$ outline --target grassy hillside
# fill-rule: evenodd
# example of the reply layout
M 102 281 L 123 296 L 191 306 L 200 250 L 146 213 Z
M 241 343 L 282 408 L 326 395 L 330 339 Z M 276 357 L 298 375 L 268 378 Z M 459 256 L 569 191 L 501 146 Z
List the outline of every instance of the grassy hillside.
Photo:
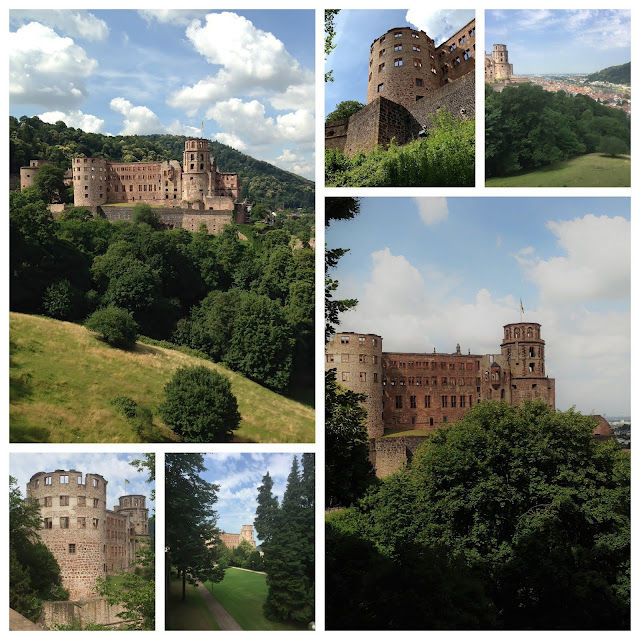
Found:
M 624 64 L 615 66 L 608 67 L 595 73 L 589 75 L 586 79 L 589 82 L 599 81 L 606 82 L 610 82 L 616 84 L 629 84 L 631 81 L 631 63 L 629 62 Z
M 114 349 L 103 343 L 82 326 L 42 317 L 10 313 L 10 442 L 141 442 L 141 437 L 110 402 L 114 397 L 127 396 L 154 412 L 154 427 L 161 441 L 179 441 L 179 437 L 161 422 L 155 411 L 164 398 L 163 388 L 178 367 L 203 364 L 229 376 L 242 418 L 235 440 L 250 442 L 310 442 L 314 440 L 314 411 L 308 407 L 274 393 L 219 365 L 172 350 L 140 343 L 130 352 Z
M 513 176 L 487 179 L 485 183 L 486 187 L 613 187 L 630 186 L 630 169 L 631 163 L 630 156 L 621 156 L 612 158 L 599 153 L 593 153 L 576 157 L 566 161 L 547 166 L 535 171 Z

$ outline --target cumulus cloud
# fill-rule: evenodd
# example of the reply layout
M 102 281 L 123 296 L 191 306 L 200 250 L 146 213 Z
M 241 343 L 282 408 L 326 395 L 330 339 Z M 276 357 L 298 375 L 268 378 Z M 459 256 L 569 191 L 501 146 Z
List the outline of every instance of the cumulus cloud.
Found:
M 109 35 L 109 28 L 105 21 L 86 11 L 80 10 L 10 10 L 10 22 L 17 25 L 35 21 L 55 29 L 71 37 L 93 41 L 102 41 L 107 39 Z
M 115 97 L 110 102 L 110 108 L 124 117 L 123 127 L 118 135 L 143 135 L 157 133 L 166 133 L 175 135 L 198 136 L 201 134 L 201 130 L 195 127 L 181 124 L 178 120 L 174 121 L 168 125 L 163 125 L 158 117 L 152 110 L 145 106 L 141 105 L 135 106 L 130 101 L 120 97 Z
M 68 127 L 77 128 L 90 133 L 103 133 L 103 128 L 106 121 L 91 114 L 86 114 L 79 110 L 74 110 L 67 112 L 55 111 L 39 114 L 38 117 L 44 122 L 53 124 L 59 121 L 64 122 Z
M 285 45 L 272 34 L 257 28 L 246 18 L 229 12 L 207 14 L 204 24 L 199 20 L 193 20 L 186 29 L 186 35 L 198 53 L 204 57 L 210 64 L 223 67 L 214 75 L 209 76 L 190 86 L 185 86 L 170 95 L 168 102 L 171 106 L 184 109 L 189 115 L 195 114 L 198 109 L 215 101 L 240 95 L 255 96 L 259 90 L 270 93 L 272 106 L 279 110 L 302 108 L 313 108 L 314 100 L 313 74 L 303 68 L 286 50 Z
M 408 10 L 406 16 L 406 20 L 418 29 L 425 31 L 429 37 L 433 38 L 437 46 L 450 37 L 475 17 L 475 11 L 463 9 L 455 10 L 435 10 L 422 7 Z
M 168 9 L 144 9 L 137 12 L 149 23 L 156 21 L 163 24 L 175 24 L 185 26 L 189 25 L 194 19 L 206 17 L 206 10 L 190 10 Z
M 446 198 L 440 198 L 434 197 L 432 198 L 414 198 L 414 202 L 417 204 L 420 217 L 425 224 L 425 225 L 430 226 L 447 220 L 449 214 L 447 202 Z
M 220 133 L 216 133 L 213 135 L 213 139 L 221 143 L 231 147 L 239 151 L 244 151 L 247 147 L 246 143 L 240 138 L 234 134 Z
M 559 246 L 565 251 L 566 255 L 543 259 L 539 257 L 523 258 L 534 253 L 531 247 L 524 253 L 521 249 L 519 260 L 527 277 L 539 286 L 541 300 L 546 304 L 572 304 L 577 301 L 612 300 L 628 297 L 630 290 L 630 262 L 631 256 L 630 233 L 630 221 L 620 217 L 597 216 L 590 214 L 582 218 L 548 223 L 547 227 L 557 238 Z
M 74 108 L 84 101 L 87 95 L 83 80 L 94 72 L 98 65 L 97 61 L 89 57 L 84 50 L 68 37 L 60 37 L 53 29 L 36 22 L 32 22 L 9 34 L 8 46 L 10 61 L 10 99 L 13 104 L 35 104 L 54 109 L 67 109 Z

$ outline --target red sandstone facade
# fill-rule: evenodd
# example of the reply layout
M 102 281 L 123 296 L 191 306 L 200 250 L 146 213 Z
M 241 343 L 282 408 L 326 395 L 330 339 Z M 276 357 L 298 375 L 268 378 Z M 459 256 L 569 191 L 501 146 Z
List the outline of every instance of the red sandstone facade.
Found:
M 555 409 L 555 380 L 546 376 L 544 358 L 545 344 L 540 335 L 540 325 L 536 323 L 516 323 L 504 325 L 504 335 L 499 355 L 462 354 L 459 344 L 454 353 L 398 353 L 382 351 L 382 337 L 373 334 L 337 333 L 326 346 L 325 369 L 336 369 L 337 382 L 358 393 L 366 393 L 367 425 L 369 437 L 374 439 L 382 436 L 385 429 L 406 430 L 431 430 L 442 424 L 460 420 L 470 408 L 484 400 L 498 400 L 512 404 L 539 399 Z
M 27 498 L 31 504 L 39 504 L 44 526 L 39 532 L 41 539 L 54 555 L 60 566 L 63 585 L 70 593 L 70 600 L 85 600 L 97 597 L 94 588 L 96 579 L 114 571 L 125 570 L 135 564 L 137 550 L 141 544 L 149 544 L 148 515 L 144 496 L 124 496 L 119 498 L 119 505 L 112 510 L 106 509 L 106 493 L 107 481 L 99 474 L 86 474 L 73 470 L 57 470 L 53 472 L 39 472 L 32 477 L 27 485 Z

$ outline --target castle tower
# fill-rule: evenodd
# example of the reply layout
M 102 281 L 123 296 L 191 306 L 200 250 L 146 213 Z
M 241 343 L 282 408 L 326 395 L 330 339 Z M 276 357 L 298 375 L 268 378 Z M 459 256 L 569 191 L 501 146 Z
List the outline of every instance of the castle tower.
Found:
M 80 206 L 95 207 L 106 203 L 108 196 L 108 161 L 103 158 L 72 158 L 72 172 L 74 192 L 74 206 Z
M 243 525 L 241 529 L 240 540 L 245 540 L 251 544 L 254 548 L 256 546 L 254 538 L 254 531 L 252 525 Z
M 364 404 L 367 411 L 367 429 L 369 438 L 376 438 L 383 435 L 384 427 L 382 411 L 382 338 L 374 334 L 361 334 L 344 332 L 334 334 L 331 340 L 325 347 L 325 370 L 336 369 L 336 380 L 342 386 L 357 393 L 365 393 L 367 398 Z
M 126 495 L 119 497 L 119 505 L 114 507 L 114 511 L 120 514 L 128 516 L 129 522 L 135 527 L 135 535 L 138 537 L 149 537 L 148 522 L 148 508 L 145 507 L 146 499 L 145 495 Z
M 97 578 L 106 576 L 106 539 L 105 530 L 107 481 L 99 474 L 88 474 L 83 478 L 82 473 L 74 470 L 57 470 L 53 472 L 39 472 L 32 476 L 27 486 L 26 496 L 30 503 L 40 505 L 44 525 L 39 534 L 43 542 L 54 555 L 60 566 L 63 585 L 70 593 L 70 600 L 81 600 L 95 598 L 94 586 Z
M 555 380 L 545 376 L 545 343 L 540 336 L 540 324 L 520 322 L 504 325 L 504 338 L 501 344 L 501 352 L 502 358 L 511 374 L 511 398 L 514 403 L 540 398 L 555 409 Z
M 215 169 L 211 165 L 209 146 L 208 140 L 202 139 L 190 139 L 185 141 L 185 150 L 183 156 L 182 191 L 182 198 L 183 202 L 204 202 L 206 196 L 212 194 L 212 181 L 215 176 Z
M 494 61 L 493 75 L 495 79 L 509 79 L 513 74 L 513 65 L 509 64 L 507 47 L 503 44 L 493 44 L 493 63 Z
M 414 30 L 409 27 L 391 29 L 372 43 L 370 49 L 369 72 L 367 95 L 367 105 L 379 97 L 384 97 L 408 108 L 412 106 L 429 92 L 439 88 L 440 83 L 435 64 L 435 50 L 434 41 L 423 31 Z

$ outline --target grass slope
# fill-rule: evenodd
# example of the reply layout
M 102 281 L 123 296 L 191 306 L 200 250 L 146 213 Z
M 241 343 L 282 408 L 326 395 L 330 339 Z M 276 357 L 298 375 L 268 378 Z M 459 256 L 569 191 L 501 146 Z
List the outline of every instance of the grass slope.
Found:
M 631 161 L 630 156 L 621 156 L 613 158 L 598 153 L 584 155 L 530 172 L 515 176 L 494 178 L 487 179 L 485 183 L 486 187 L 619 187 L 630 186 L 630 173 Z
M 226 610 L 238 623 L 245 630 L 288 630 L 305 629 L 305 626 L 295 626 L 288 624 L 269 620 L 264 617 L 262 608 L 267 596 L 266 574 L 256 573 L 234 568 L 228 568 L 222 582 L 216 584 L 206 583 L 207 587 Z
M 185 600 L 182 602 L 182 580 L 172 576 L 166 605 L 165 626 L 166 630 L 221 630 L 218 624 L 195 587 L 189 584 L 186 585 Z
M 127 396 L 155 412 L 164 397 L 163 388 L 178 367 L 203 364 L 229 376 L 242 418 L 235 440 L 250 442 L 313 442 L 315 430 L 314 410 L 308 407 L 270 391 L 238 374 L 216 364 L 169 349 L 138 343 L 132 352 L 111 348 L 82 326 L 42 317 L 10 313 L 10 442 L 139 442 L 140 438 L 123 416 L 109 402 L 117 396 Z M 154 415 L 154 423 L 163 441 L 180 441 L 178 437 Z

